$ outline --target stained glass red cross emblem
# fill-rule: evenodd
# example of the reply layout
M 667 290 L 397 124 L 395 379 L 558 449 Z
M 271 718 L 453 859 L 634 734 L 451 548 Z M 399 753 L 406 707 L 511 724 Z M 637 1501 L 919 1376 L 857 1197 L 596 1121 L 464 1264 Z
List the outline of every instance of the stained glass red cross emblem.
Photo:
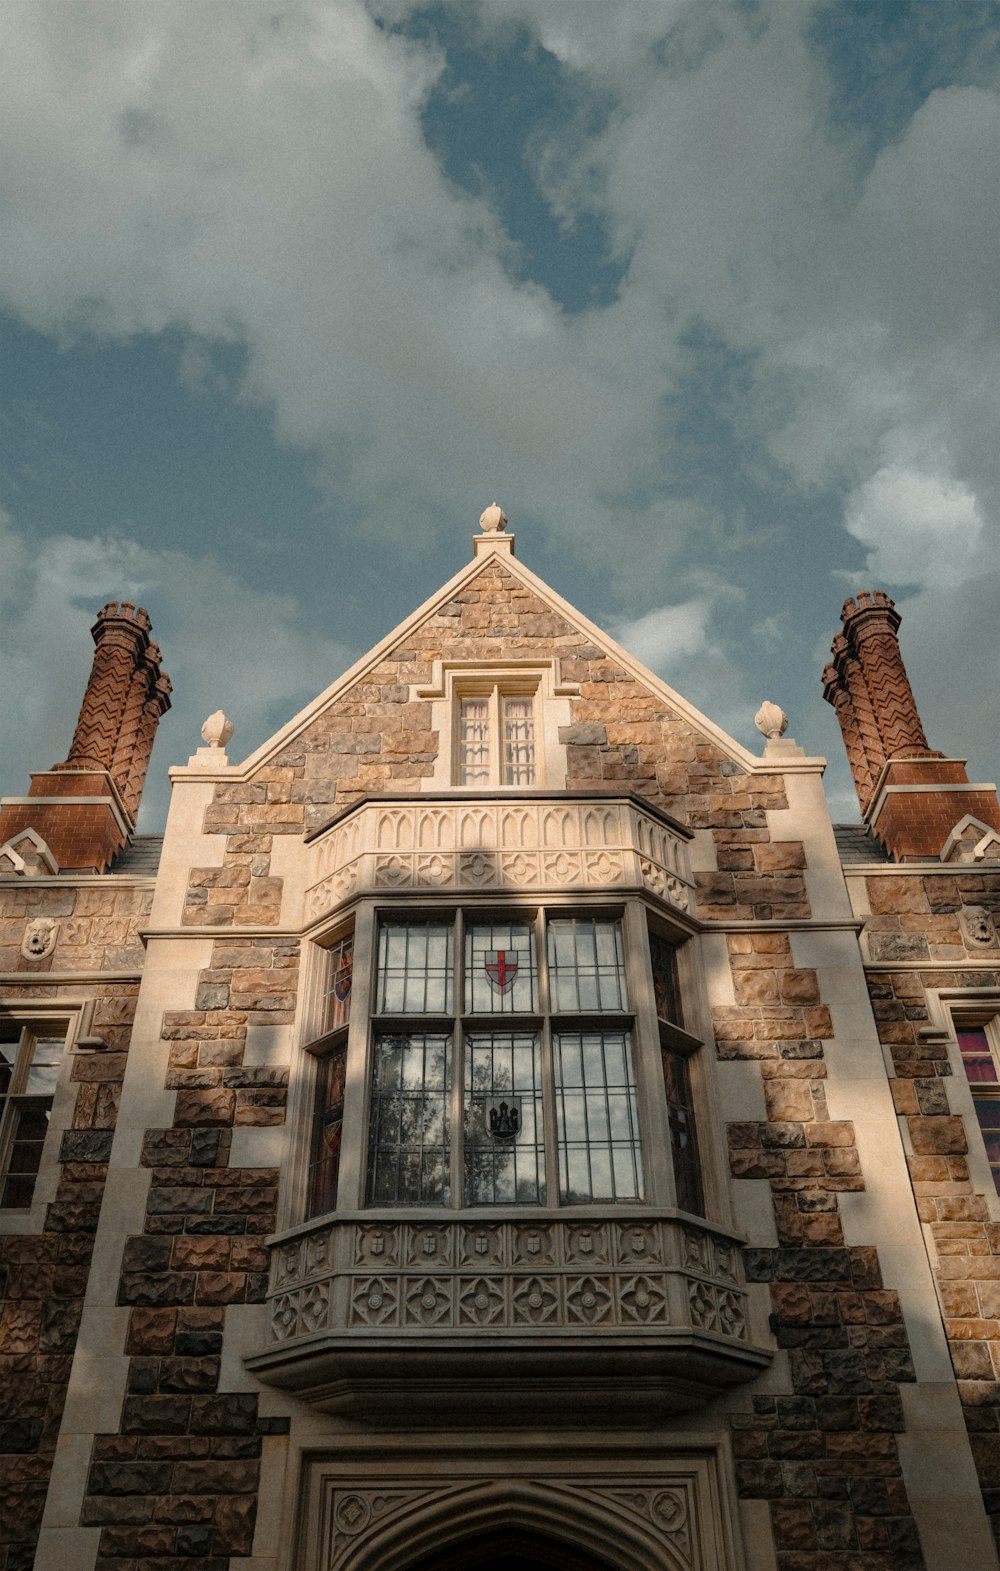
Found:
M 484 961 L 486 973 L 492 986 L 502 993 L 508 993 L 513 986 L 519 969 L 518 952 L 511 950 L 485 951 Z

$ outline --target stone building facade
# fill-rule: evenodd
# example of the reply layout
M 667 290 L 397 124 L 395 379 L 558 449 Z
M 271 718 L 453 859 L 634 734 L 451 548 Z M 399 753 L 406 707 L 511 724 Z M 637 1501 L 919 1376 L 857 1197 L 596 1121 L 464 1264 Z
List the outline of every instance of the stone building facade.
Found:
M 879 592 L 848 601 L 823 684 L 844 732 L 864 822 L 834 830 L 822 791 L 823 763 L 783 737 L 781 711 L 762 706 L 763 754 L 749 753 L 523 567 L 499 509 L 487 508 L 467 566 L 243 764 L 228 761 L 226 717 L 212 717 L 189 764 L 176 768 L 165 836 L 136 836 L 133 822 L 155 732 L 170 696 L 145 613 L 112 603 L 97 619 L 94 668 L 69 758 L 0 806 L 0 1049 L 4 1063 L 0 1209 L 0 1569 L 67 1571 L 401 1571 L 546 1566 L 632 1571 L 997 1571 L 1000 1330 L 1000 813 L 995 792 L 928 747 L 900 657 L 895 607 Z

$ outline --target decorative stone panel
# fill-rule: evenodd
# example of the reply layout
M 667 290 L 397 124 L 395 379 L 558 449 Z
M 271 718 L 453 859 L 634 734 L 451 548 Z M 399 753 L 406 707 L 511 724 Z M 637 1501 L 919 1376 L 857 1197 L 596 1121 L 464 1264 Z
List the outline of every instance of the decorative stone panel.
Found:
M 369 1360 L 384 1344 L 385 1370 L 404 1376 L 408 1356 L 434 1359 L 434 1380 L 446 1387 L 451 1377 L 445 1351 L 481 1359 L 482 1335 L 488 1333 L 491 1348 L 530 1353 L 532 1346 L 556 1352 L 585 1334 L 591 1362 L 602 1337 L 626 1353 L 631 1346 L 661 1353 L 666 1345 L 687 1343 L 748 1362 L 745 1375 L 731 1369 L 721 1385 L 757 1372 L 768 1356 L 751 1345 L 740 1249 L 731 1236 L 666 1215 L 513 1219 L 410 1220 L 392 1216 L 324 1220 L 272 1245 L 267 1347 L 249 1361 L 257 1375 L 310 1392 L 309 1360 L 315 1355 L 318 1385 L 326 1393 L 330 1371 L 348 1371 L 354 1352 Z M 693 1384 L 703 1377 L 692 1367 Z
M 687 853 L 688 834 L 669 819 L 631 798 L 529 799 L 464 799 L 363 803 L 314 841 L 315 877 L 307 893 L 307 916 L 318 919 L 355 894 L 405 890 L 522 890 L 645 888 L 667 904 L 685 912 L 691 907 L 692 886 Z

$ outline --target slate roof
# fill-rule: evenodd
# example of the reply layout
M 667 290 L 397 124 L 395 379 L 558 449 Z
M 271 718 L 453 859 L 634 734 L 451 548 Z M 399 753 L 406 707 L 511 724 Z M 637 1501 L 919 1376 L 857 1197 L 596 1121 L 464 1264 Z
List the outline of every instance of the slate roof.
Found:
M 153 877 L 157 872 L 164 839 L 164 834 L 146 834 L 135 836 L 116 856 L 109 870 L 113 874 L 126 874 Z
M 892 862 L 890 857 L 883 846 L 871 836 L 863 824 L 833 825 L 836 842 L 841 862 L 843 866 L 874 862 L 886 864 Z

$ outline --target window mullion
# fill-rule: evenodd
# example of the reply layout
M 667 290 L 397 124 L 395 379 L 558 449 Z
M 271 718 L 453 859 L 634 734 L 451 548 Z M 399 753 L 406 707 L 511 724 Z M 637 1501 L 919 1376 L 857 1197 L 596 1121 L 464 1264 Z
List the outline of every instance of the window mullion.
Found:
M 546 1203 L 550 1206 L 557 1204 L 560 1191 L 554 1056 L 551 1015 L 551 999 L 544 911 L 540 910 L 536 913 L 534 938 L 538 969 L 539 1005 L 542 1017 L 541 1036 L 541 1071 L 542 1077 L 545 1183 Z
M 466 1053 L 464 1021 L 466 1001 L 464 915 L 460 908 L 455 915 L 453 938 L 453 999 L 452 1044 L 450 1057 L 451 1081 L 449 1089 L 450 1157 L 450 1208 L 462 1207 L 465 1203 L 464 1160 L 465 1067 Z
M 488 713 L 490 781 L 492 787 L 503 785 L 503 742 L 501 705 L 498 685 L 494 685 L 490 691 Z
M 355 922 L 351 1009 L 348 1027 L 343 1131 L 338 1184 L 339 1204 L 348 1208 L 364 1205 L 366 1182 L 366 1155 L 372 1092 L 369 1053 L 374 1053 L 374 1041 L 369 1039 L 376 1003 L 377 972 L 376 957 L 377 926 L 373 907 L 360 908 Z M 355 993 L 354 987 L 359 978 L 362 983 L 360 994 Z

